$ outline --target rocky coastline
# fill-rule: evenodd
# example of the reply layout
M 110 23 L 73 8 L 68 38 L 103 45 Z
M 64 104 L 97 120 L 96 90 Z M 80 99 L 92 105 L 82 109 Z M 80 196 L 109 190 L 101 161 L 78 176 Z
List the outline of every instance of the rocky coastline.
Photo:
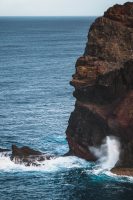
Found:
M 107 10 L 102 17 L 97 18 L 90 28 L 88 35 L 88 39 L 84 54 L 77 60 L 75 68 L 75 73 L 70 83 L 75 89 L 73 95 L 76 99 L 75 108 L 71 114 L 66 132 L 67 139 L 70 151 L 67 153 L 70 155 L 75 155 L 90 161 L 98 160 L 89 149 L 89 147 L 99 147 L 106 136 L 114 136 L 118 138 L 121 144 L 120 158 L 112 172 L 117 174 L 128 175 L 130 174 L 128 169 L 130 168 L 130 172 L 133 170 L 133 3 L 128 2 L 123 5 L 115 5 Z
M 53 159 L 54 157 L 53 155 L 49 155 L 43 152 L 41 152 L 37 150 L 35 150 L 27 146 L 19 147 L 15 145 L 12 145 L 12 146 L 11 150 L 7 149 L 1 149 L 0 147 L 0 154 L 3 156 L 9 156 L 12 161 L 16 164 L 22 164 L 26 166 L 30 166 L 30 165 L 34 166 L 38 166 L 42 164 L 40 163 L 43 162 L 43 161 Z
M 74 111 L 71 113 L 66 132 L 66 136 L 69 147 L 69 152 L 62 156 L 67 156 L 71 155 L 79 157 L 89 161 L 96 162 L 98 158 L 90 149 L 99 147 L 103 144 L 103 140 L 108 136 L 113 136 L 119 139 L 120 145 L 120 155 L 119 160 L 111 171 L 113 173 L 119 175 L 133 176 L 133 3 L 128 2 L 123 5 L 115 5 L 107 10 L 102 17 L 97 18 L 90 28 L 88 35 L 88 39 L 84 54 L 77 61 L 75 67 L 75 73 L 70 83 L 75 89 L 73 95 L 76 99 Z M 23 163 L 26 167 L 32 165 L 37 166 L 43 161 L 53 159 L 54 155 L 48 155 L 42 152 L 30 148 L 26 146 L 20 148 L 15 145 L 12 145 L 12 149 L 0 149 L 0 154 L 10 156 L 10 158 L 15 164 L 19 164 Z

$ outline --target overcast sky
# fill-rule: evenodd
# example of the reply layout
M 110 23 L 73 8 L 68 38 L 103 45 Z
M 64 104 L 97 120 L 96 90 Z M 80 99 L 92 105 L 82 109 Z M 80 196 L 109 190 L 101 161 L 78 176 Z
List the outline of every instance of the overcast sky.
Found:
M 102 15 L 105 10 L 112 5 L 117 3 L 122 4 L 126 2 L 126 0 L 0 0 L 0 16 L 97 16 Z M 133 0 L 129 0 L 127 1 L 133 2 Z

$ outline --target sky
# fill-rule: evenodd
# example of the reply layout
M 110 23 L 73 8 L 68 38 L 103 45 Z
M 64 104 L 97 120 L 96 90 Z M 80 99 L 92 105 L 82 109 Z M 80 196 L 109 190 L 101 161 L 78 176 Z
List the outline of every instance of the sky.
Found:
M 108 8 L 114 4 L 122 4 L 126 2 L 127 1 L 133 2 L 133 0 L 0 0 L 0 16 L 98 16 L 103 15 L 104 11 Z

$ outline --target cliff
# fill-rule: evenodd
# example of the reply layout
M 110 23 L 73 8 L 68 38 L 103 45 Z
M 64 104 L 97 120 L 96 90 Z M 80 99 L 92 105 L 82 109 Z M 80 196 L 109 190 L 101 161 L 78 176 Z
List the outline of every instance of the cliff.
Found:
M 128 2 L 123 5 L 115 5 L 107 10 L 102 17 L 97 18 L 90 28 L 88 35 L 88 39 L 85 50 L 84 55 L 79 58 L 76 63 L 76 69 L 71 82 L 70 83 L 75 89 L 73 94 L 76 99 L 75 108 L 71 114 L 66 132 L 68 144 L 70 149 L 69 154 L 83 158 L 89 161 L 94 161 L 98 158 L 90 152 L 89 147 L 97 147 L 102 144 L 103 139 L 107 136 L 112 135 L 118 137 L 121 144 L 120 158 L 116 166 L 129 168 L 133 167 L 133 3 Z

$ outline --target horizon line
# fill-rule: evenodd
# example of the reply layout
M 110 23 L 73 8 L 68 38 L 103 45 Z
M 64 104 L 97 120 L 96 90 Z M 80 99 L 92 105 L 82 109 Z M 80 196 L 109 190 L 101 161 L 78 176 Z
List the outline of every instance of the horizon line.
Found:
M 7 16 L 3 15 L 0 15 L 0 17 L 99 17 L 99 15 L 76 15 L 72 16 L 74 15 L 70 16 L 66 15 L 67 16 L 63 15 L 65 16 L 61 15 L 63 16 L 60 15 L 58 16 L 50 15 L 45 15 L 47 16 L 43 15 L 45 16 L 42 15 L 38 16 L 40 15 L 33 16 L 35 15 L 31 16 L 33 15 L 19 15 L 21 16 L 17 15 L 12 15 L 14 16 L 10 15 L 12 16 L 8 15 L 10 16 L 6 15 Z

